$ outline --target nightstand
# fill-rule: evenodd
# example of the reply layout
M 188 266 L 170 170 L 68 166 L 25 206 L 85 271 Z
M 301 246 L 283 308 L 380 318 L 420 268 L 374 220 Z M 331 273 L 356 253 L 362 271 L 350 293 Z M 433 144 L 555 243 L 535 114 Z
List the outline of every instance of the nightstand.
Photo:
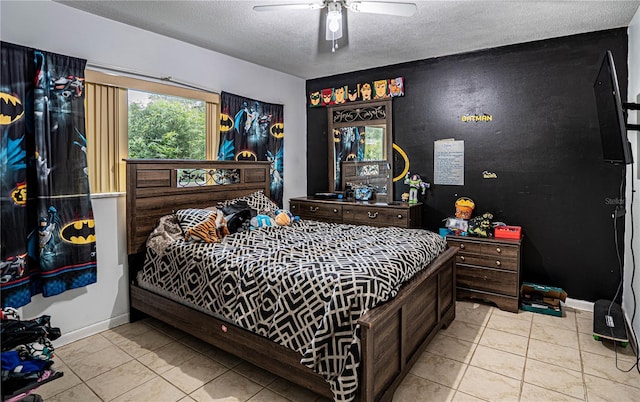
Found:
M 458 249 L 458 253 L 456 257 L 456 286 L 457 298 L 474 298 L 492 302 L 503 310 L 517 313 L 519 308 L 520 269 L 521 259 L 521 240 L 514 240 L 460 236 L 447 236 L 446 240 L 449 246 Z

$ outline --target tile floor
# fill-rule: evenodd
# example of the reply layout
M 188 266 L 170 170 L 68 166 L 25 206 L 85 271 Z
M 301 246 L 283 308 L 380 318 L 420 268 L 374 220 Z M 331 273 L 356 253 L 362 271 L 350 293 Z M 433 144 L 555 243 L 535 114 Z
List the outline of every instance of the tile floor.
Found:
M 456 319 L 448 329 L 441 330 L 395 393 L 394 401 L 616 401 L 640 401 L 640 375 L 635 368 L 627 373 L 617 369 L 613 346 L 594 340 L 592 336 L 592 313 L 571 309 L 561 318 L 526 312 L 508 313 L 487 305 L 468 302 L 457 302 Z M 153 319 L 147 319 L 109 330 L 56 349 L 55 369 L 65 371 L 62 378 L 40 387 L 37 392 L 46 401 L 74 402 L 107 401 L 255 401 L 327 401 L 320 397 Z M 618 367 L 627 370 L 633 366 L 635 357 L 629 345 L 626 349 L 618 348 Z

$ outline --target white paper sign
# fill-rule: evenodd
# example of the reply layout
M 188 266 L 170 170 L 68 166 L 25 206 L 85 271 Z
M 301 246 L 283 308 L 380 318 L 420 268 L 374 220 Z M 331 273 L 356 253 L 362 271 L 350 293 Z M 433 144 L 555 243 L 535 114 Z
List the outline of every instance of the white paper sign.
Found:
M 444 140 L 439 140 L 434 142 L 434 184 L 451 185 L 464 185 L 464 141 L 449 139 Z

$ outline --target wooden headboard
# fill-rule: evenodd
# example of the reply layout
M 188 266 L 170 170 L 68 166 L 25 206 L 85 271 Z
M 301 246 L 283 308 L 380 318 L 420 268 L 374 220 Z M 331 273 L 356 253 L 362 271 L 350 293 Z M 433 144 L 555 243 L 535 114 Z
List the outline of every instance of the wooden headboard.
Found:
M 139 160 L 127 159 L 126 217 L 127 221 L 127 245 L 128 255 L 142 252 L 147 238 L 161 217 L 179 209 L 190 208 L 203 208 L 209 206 L 215 206 L 217 202 L 249 194 L 261 189 L 266 195 L 270 196 L 270 162 L 203 161 L 185 160 Z

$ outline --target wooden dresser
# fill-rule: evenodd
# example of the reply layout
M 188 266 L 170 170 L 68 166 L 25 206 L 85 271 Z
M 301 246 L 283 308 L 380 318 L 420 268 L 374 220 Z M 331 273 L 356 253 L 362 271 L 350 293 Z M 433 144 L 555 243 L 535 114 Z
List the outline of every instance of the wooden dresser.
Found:
M 410 204 L 400 202 L 391 204 L 383 203 L 372 203 L 364 201 L 350 201 L 318 199 L 311 197 L 303 197 L 301 198 L 291 198 L 290 203 L 290 211 L 303 219 L 317 220 L 328 222 L 366 225 L 375 226 L 395 226 L 407 228 L 422 228 L 422 203 Z
M 456 286 L 457 298 L 475 298 L 495 303 L 500 309 L 517 313 L 519 308 L 520 269 L 521 261 L 521 240 L 514 240 L 472 237 L 466 236 L 447 236 L 447 242 L 450 247 L 454 247 L 459 250 L 456 259 Z

